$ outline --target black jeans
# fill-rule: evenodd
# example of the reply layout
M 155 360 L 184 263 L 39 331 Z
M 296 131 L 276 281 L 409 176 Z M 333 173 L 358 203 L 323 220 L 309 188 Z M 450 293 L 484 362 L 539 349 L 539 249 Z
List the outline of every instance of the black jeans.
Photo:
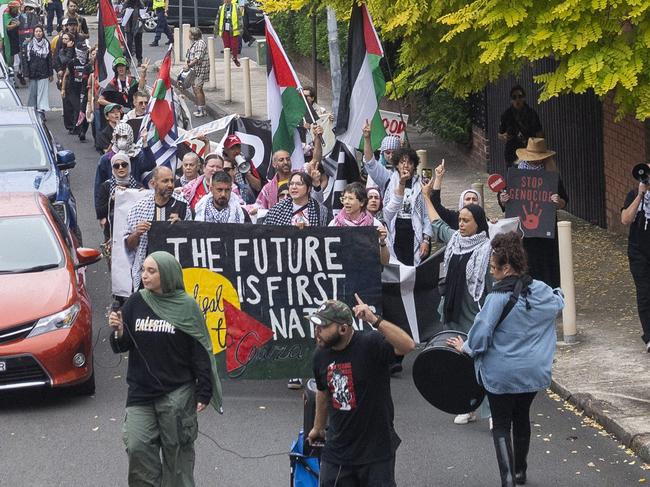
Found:
M 319 487 L 395 487 L 395 456 L 391 460 L 361 465 L 349 466 L 339 465 L 322 461 L 320 465 Z
M 537 392 L 516 394 L 493 394 L 487 391 L 487 395 L 492 416 L 493 426 L 493 432 L 510 435 L 511 429 L 514 437 L 523 438 L 525 437 L 530 438 L 531 432 L 529 415 L 530 407 Z
M 132 32 L 127 32 L 126 35 L 127 44 L 130 56 L 135 56 L 136 63 L 139 67 L 142 63 L 143 57 L 143 43 L 142 45 L 143 33 L 141 32 L 134 33 Z
M 650 258 L 637 251 L 628 253 L 631 274 L 632 274 L 636 288 L 637 306 L 639 316 L 643 332 L 642 339 L 647 344 L 650 340 Z

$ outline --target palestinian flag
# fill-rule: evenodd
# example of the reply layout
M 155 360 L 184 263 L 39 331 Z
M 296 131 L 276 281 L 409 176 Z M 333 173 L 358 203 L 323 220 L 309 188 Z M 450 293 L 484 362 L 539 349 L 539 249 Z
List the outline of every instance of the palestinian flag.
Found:
M 98 47 L 96 57 L 96 62 L 95 71 L 97 79 L 101 88 L 103 88 L 110 82 L 113 77 L 113 71 L 112 64 L 115 58 L 124 56 L 124 37 L 119 27 L 115 13 L 110 0 L 99 0 L 99 6 L 98 29 Z
M 373 25 L 372 20 L 365 4 L 360 5 L 354 4 L 351 16 L 348 36 L 347 59 L 343 72 L 337 126 L 335 131 L 337 138 L 350 147 L 362 149 L 363 145 L 362 127 L 367 119 L 371 122 L 371 137 L 373 150 L 378 149 L 386 132 L 378 110 L 380 101 L 385 92 L 385 80 L 379 65 L 383 55 L 383 49 Z
M 0 0 L 0 39 L 3 43 L 3 53 L 6 63 L 9 67 L 13 67 L 13 60 L 10 54 L 11 52 L 10 43 L 7 34 L 7 28 L 8 24 L 11 19 L 10 15 L 8 13 L 8 4 L 11 0 Z
M 176 150 L 175 141 L 178 137 L 173 99 L 173 92 L 170 75 L 172 50 L 171 44 L 160 66 L 159 76 L 154 85 L 146 114 L 141 125 L 147 129 L 147 145 L 154 155 L 157 165 L 164 165 L 168 167 L 174 172 L 176 171 Z
M 267 16 L 265 16 L 267 49 L 267 112 L 271 122 L 272 148 L 273 152 L 281 149 L 288 151 L 291 155 L 293 169 L 301 169 L 305 163 L 299 134 L 297 130 L 298 125 L 302 123 L 302 119 L 306 111 L 306 105 L 301 92 L 302 88 L 295 72 Z

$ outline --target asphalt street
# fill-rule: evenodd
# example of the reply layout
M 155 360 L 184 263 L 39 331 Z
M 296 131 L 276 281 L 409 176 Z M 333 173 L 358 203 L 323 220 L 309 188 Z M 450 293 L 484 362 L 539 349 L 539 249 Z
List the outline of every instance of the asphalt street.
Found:
M 127 359 L 111 352 L 107 340 L 106 309 L 110 302 L 109 276 L 105 263 L 100 262 L 87 270 L 93 306 L 97 392 L 93 397 L 74 397 L 64 391 L 35 391 L 0 395 L 0 486 L 80 486 L 110 487 L 126 485 L 127 460 L 122 442 L 122 426 L 126 393 L 125 375 Z M 285 486 L 289 484 L 289 461 L 287 453 L 302 424 L 302 393 L 286 389 L 286 381 L 226 381 L 224 385 L 224 415 L 220 416 L 211 408 L 202 413 L 199 420 L 201 434 L 196 443 L 197 455 L 195 473 L 197 485 L 216 485 L 228 487 Z M 400 486 L 498 486 L 498 472 L 487 420 L 464 426 L 453 425 L 453 416 L 435 410 L 416 392 L 411 375 L 412 355 L 405 360 L 405 371 L 391 382 L 396 413 L 395 426 L 403 441 L 397 455 L 397 481 Z M 583 417 L 553 394 L 541 393 L 534 402 L 531 415 L 533 433 L 528 474 L 530 486 L 631 486 L 646 482 L 650 475 L 639 460 L 597 425 Z M 48 125 L 59 142 L 76 153 L 77 167 L 71 171 L 72 188 L 76 196 L 85 245 L 95 247 L 100 243 L 101 233 L 94 216 L 92 186 L 98 156 L 90 140 L 83 145 L 64 129 L 61 118 L 61 103 L 53 83 L 50 94 L 53 111 L 48 114 Z M 165 48 L 146 48 L 145 54 L 155 60 L 162 57 Z M 34 305 L 38 306 L 38 289 L 34 289 Z M 20 89 L 20 95 L 26 99 L 26 89 Z M 145 43 L 149 43 L 152 35 L 145 35 Z

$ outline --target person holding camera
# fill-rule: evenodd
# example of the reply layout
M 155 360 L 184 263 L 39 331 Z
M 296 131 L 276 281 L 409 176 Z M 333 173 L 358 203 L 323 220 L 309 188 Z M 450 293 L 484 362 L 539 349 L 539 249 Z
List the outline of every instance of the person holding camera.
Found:
M 342 486 L 377 487 L 395 487 L 395 453 L 401 441 L 394 429 L 394 410 L 390 386 L 390 367 L 397 355 L 406 355 L 416 348 L 414 341 L 405 331 L 376 314 L 355 294 L 357 305 L 351 310 L 343 301 L 327 300 L 309 318 L 315 330 L 317 345 L 313 358 L 313 371 L 317 386 L 315 418 L 313 428 L 308 434 L 309 443 L 325 439 L 321 457 L 319 485 L 323 487 Z M 372 331 L 358 332 L 353 329 L 354 317 L 365 321 L 372 327 Z
M 650 164 L 649 169 L 646 173 L 645 178 L 641 178 L 637 189 L 630 191 L 625 200 L 621 214 L 621 221 L 623 225 L 630 226 L 628 245 L 628 257 L 631 273 L 635 283 L 637 298 L 637 308 L 643 331 L 642 337 L 647 350 L 650 354 L 650 180 L 647 176 L 650 172 Z
M 257 197 L 263 186 L 260 174 L 255 167 L 252 160 L 245 158 L 241 152 L 241 148 L 242 142 L 236 134 L 230 134 L 224 142 L 223 153 L 224 161 L 228 161 L 232 163 L 235 168 L 234 180 L 240 195 L 246 204 L 251 204 L 255 203 Z
M 525 101 L 526 96 L 523 88 L 519 85 L 514 85 L 510 91 L 511 105 L 501 116 L 498 132 L 499 139 L 505 142 L 504 158 L 509 169 L 517 159 L 516 149 L 525 148 L 530 137 L 544 138 L 544 135 L 541 123 L 537 114 Z

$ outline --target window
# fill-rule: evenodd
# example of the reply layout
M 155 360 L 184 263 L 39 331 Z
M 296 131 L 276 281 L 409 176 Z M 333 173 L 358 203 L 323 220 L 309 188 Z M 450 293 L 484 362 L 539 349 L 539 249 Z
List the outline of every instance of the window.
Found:
M 0 217 L 0 273 L 9 273 L 26 272 L 39 267 L 60 267 L 64 262 L 64 256 L 52 229 L 44 215 L 38 216 L 12 217 Z
M 44 145 L 37 128 L 30 125 L 3 126 L 0 135 L 0 172 L 15 171 L 25 171 L 29 170 L 46 171 L 50 168 Z

